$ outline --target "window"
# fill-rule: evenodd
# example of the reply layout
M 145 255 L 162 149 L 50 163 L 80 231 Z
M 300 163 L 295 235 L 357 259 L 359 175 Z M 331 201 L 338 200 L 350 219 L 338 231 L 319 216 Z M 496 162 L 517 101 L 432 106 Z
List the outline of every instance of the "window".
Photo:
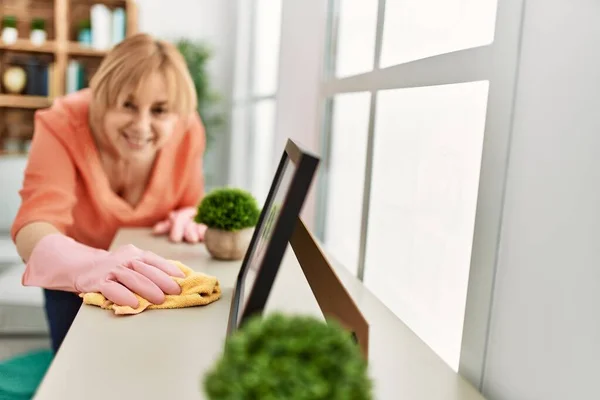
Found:
M 337 50 L 336 61 L 336 73 L 337 77 L 344 77 L 361 73 L 367 72 L 373 69 L 373 63 L 375 51 L 375 38 L 377 23 L 377 1 L 353 0 L 340 0 L 339 13 Z
M 325 227 L 324 240 L 332 256 L 356 275 L 358 269 L 361 226 L 355 222 L 361 221 L 363 202 L 364 185 L 370 102 L 370 92 L 338 94 L 333 101 L 333 116 L 330 142 L 329 183 L 327 187 L 328 200 L 325 215 Z
M 254 38 L 253 57 L 254 63 L 253 68 L 253 92 L 254 96 L 271 96 L 276 92 L 278 67 L 278 62 L 281 15 L 281 0 L 255 0 L 255 9 Z
M 454 368 L 458 367 L 472 243 L 487 100 L 487 81 L 460 84 L 380 91 L 378 95 L 372 174 L 364 281 L 391 309 L 444 359 Z
M 386 0 L 381 60 L 380 67 L 385 67 L 451 52 L 491 44 L 494 36 L 497 0 L 421 0 L 417 1 L 395 0 Z
M 238 0 L 238 13 L 234 93 L 230 171 L 229 184 L 249 190 L 261 204 L 266 198 L 273 173 L 273 149 L 278 71 L 280 25 L 281 21 L 281 0 Z
M 380 0 L 376 1 L 330 0 L 329 20 L 324 76 L 318 101 L 322 106 L 322 163 L 317 217 L 318 233 L 326 249 L 360 279 L 453 369 L 461 371 L 478 387 L 481 377 L 497 243 L 510 121 L 511 104 L 518 51 L 520 0 L 509 0 L 501 4 L 496 0 Z
M 274 138 L 275 104 L 275 99 L 258 100 L 254 105 L 253 110 L 253 121 L 254 145 L 255 156 L 251 168 L 253 175 L 253 191 L 257 197 L 259 204 L 263 204 L 266 199 L 272 180 L 273 175 L 272 166 L 272 157 L 271 157 Z

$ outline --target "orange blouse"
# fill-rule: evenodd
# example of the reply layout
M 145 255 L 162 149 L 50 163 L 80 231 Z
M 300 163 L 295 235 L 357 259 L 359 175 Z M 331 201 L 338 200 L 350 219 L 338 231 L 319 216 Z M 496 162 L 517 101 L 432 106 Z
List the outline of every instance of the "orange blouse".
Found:
M 84 244 L 97 248 L 108 249 L 118 229 L 122 227 L 149 227 L 166 218 L 170 211 L 189 206 L 196 206 L 204 194 L 204 184 L 202 161 L 205 145 L 205 130 L 197 114 L 190 125 L 180 122 L 169 141 L 159 152 L 147 187 L 139 204 L 134 208 L 112 190 L 103 168 L 88 122 L 88 112 L 91 95 L 88 88 L 55 100 L 50 108 L 36 112 L 34 134 L 20 194 L 22 202 L 11 229 L 12 240 L 23 226 L 34 221 L 42 221 L 50 223 L 63 233 Z

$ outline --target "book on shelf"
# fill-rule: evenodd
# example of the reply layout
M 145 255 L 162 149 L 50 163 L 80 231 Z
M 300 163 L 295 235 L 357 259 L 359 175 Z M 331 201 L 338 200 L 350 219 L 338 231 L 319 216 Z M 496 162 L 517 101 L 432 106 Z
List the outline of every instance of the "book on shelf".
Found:
M 51 63 L 48 67 L 48 98 L 53 99 L 60 95 L 61 91 L 57 84 L 58 80 L 58 76 L 57 76 L 59 72 L 56 67 L 56 63 Z
M 67 66 L 66 87 L 66 92 L 67 94 L 75 92 L 82 89 L 86 86 L 86 73 L 83 64 L 80 62 L 75 60 L 71 60 Z
M 24 68 L 27 76 L 26 81 L 25 94 L 33 96 L 49 96 L 49 63 L 45 63 L 31 56 L 25 63 Z

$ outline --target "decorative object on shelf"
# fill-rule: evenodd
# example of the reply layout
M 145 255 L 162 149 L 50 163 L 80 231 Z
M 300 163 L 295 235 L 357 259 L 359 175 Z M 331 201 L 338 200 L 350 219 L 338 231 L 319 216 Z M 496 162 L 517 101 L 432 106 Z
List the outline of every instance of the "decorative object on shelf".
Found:
M 91 47 L 92 43 L 92 39 L 91 22 L 88 18 L 80 22 L 78 26 L 78 33 L 77 37 L 78 43 L 84 47 Z
M 299 400 L 340 400 L 344 399 L 365 400 L 373 399 L 373 383 L 368 373 L 368 364 L 351 334 L 335 320 L 323 321 L 312 316 L 294 315 L 285 315 L 278 312 L 263 316 L 255 316 L 227 339 L 223 353 L 212 368 L 202 378 L 202 386 L 209 400 L 226 399 L 246 399 L 261 398 Z
M 45 43 L 47 38 L 47 34 L 45 28 L 45 20 L 40 18 L 36 18 L 32 20 L 31 25 L 30 40 L 34 45 L 39 46 Z
M 111 43 L 113 46 L 116 45 L 125 39 L 126 33 L 126 17 L 125 10 L 120 7 L 116 7 L 112 12 L 112 16 L 111 29 L 112 27 L 111 36 Z
M 13 44 L 17 41 L 18 37 L 17 24 L 17 20 L 15 16 L 8 16 L 8 15 L 3 18 L 2 23 L 2 41 L 8 45 Z
M 252 237 L 253 229 L 257 224 L 260 212 L 256 199 L 248 192 L 237 188 L 218 188 L 206 195 L 198 207 L 198 212 L 195 218 L 195 222 L 207 225 L 204 241 L 207 249 L 213 258 L 223 260 L 238 260 L 242 258 L 247 250 Z
M 107 50 L 111 47 L 112 37 L 112 29 L 111 25 L 112 21 L 112 14 L 109 8 L 104 4 L 100 3 L 92 4 L 90 11 L 91 19 L 92 47 L 97 50 Z
M 6 68 L 3 75 L 3 85 L 6 91 L 12 94 L 18 94 L 22 93 L 27 83 L 27 78 L 26 71 L 22 67 L 18 66 L 11 66 Z

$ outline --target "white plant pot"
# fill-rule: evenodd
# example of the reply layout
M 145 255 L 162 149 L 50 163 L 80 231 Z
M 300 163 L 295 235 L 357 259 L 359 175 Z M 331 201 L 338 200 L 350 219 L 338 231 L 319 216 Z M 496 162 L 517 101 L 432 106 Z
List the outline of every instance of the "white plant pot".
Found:
M 2 31 L 2 41 L 6 44 L 8 45 L 13 44 L 17 41 L 18 37 L 18 32 L 16 28 L 12 27 L 4 27 Z
M 249 246 L 252 236 L 254 228 L 249 228 L 236 231 L 226 231 L 208 227 L 205 233 L 204 240 L 206 248 L 213 258 L 221 260 L 238 260 L 243 258 Z
M 34 30 L 32 30 L 30 36 L 30 40 L 34 45 L 39 46 L 40 46 L 46 42 L 47 35 L 46 31 L 38 29 Z

